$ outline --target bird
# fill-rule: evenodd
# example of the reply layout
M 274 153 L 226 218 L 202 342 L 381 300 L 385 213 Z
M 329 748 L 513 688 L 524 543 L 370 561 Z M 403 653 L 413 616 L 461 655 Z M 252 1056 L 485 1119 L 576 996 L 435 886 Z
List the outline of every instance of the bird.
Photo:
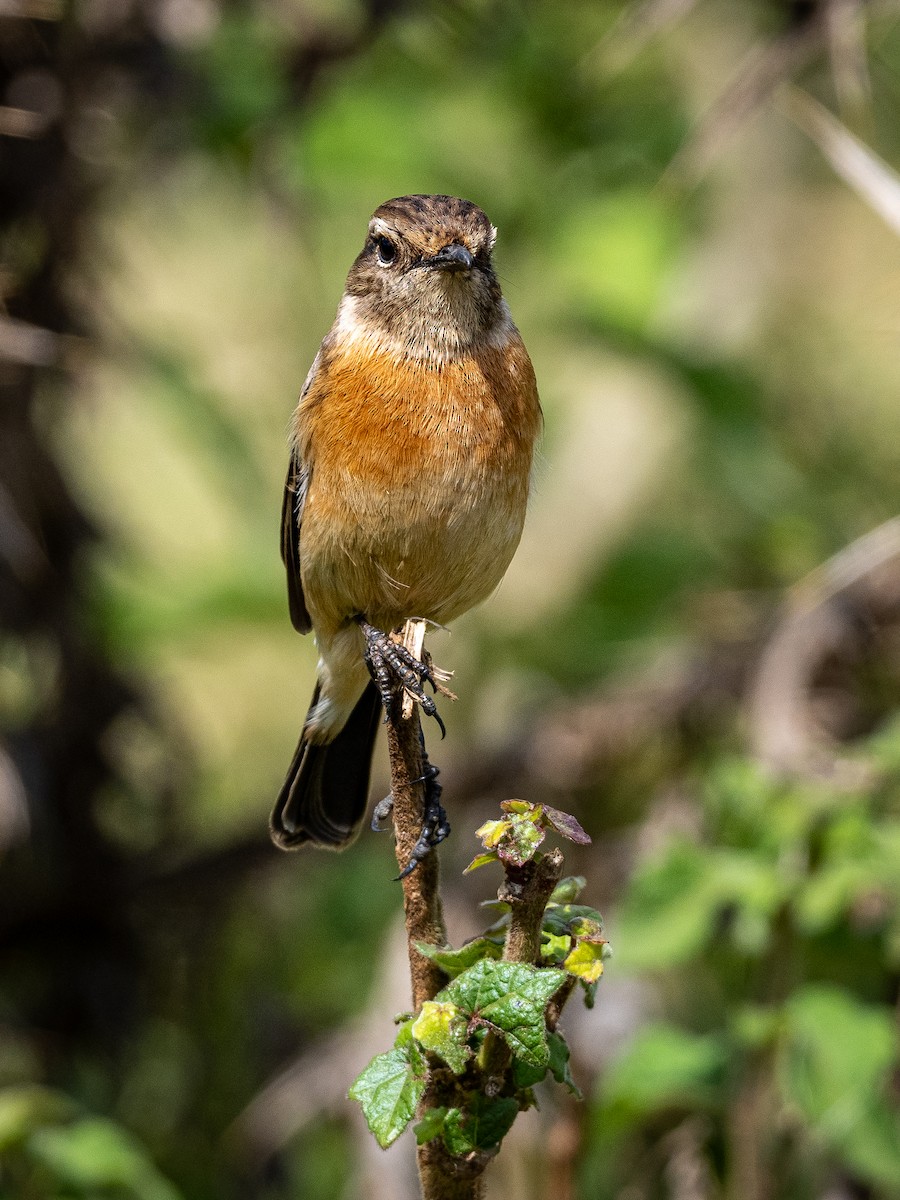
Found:
M 497 231 L 478 204 L 454 196 L 418 194 L 394 198 L 379 206 L 370 219 L 363 248 L 351 266 L 337 314 L 309 370 L 292 419 L 290 457 L 282 504 L 281 543 L 292 626 L 301 633 L 313 632 L 319 656 L 315 689 L 294 756 L 271 816 L 270 831 L 274 844 L 287 851 L 306 845 L 341 850 L 356 838 L 367 810 L 372 751 L 380 718 L 397 686 L 405 687 L 429 716 L 440 718 L 424 684 L 438 685 L 431 668 L 390 639 L 390 633 L 412 618 L 444 626 L 489 597 L 505 574 L 522 535 L 542 414 L 533 365 L 502 294 L 492 260 Z M 450 829 L 432 803 L 418 857 Z

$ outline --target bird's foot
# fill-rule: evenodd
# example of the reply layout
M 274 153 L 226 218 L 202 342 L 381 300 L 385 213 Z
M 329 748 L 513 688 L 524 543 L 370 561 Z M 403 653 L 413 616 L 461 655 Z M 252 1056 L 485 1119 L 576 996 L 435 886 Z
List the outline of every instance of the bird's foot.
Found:
M 423 774 L 415 783 L 424 782 L 423 826 L 418 839 L 411 853 L 409 861 L 396 879 L 401 880 L 411 874 L 418 864 L 441 842 L 450 834 L 450 827 L 446 812 L 440 802 L 442 791 L 441 785 L 437 783 L 438 769 L 426 761 Z
M 427 652 L 423 663 L 405 647 L 392 640 L 387 634 L 368 623 L 361 615 L 356 620 L 365 638 L 366 645 L 364 656 L 370 674 L 378 689 L 385 712 L 385 722 L 389 719 L 395 689 L 398 685 L 417 701 L 426 715 L 435 718 L 443 737 L 446 731 L 433 699 L 424 691 L 424 683 L 429 683 L 434 691 L 449 694 L 443 684 L 444 673 L 435 669 Z
M 423 826 L 408 863 L 396 879 L 401 880 L 410 874 L 423 859 L 442 841 L 450 834 L 450 827 L 446 812 L 441 804 L 442 787 L 436 782 L 440 770 L 426 761 L 423 774 L 411 784 L 425 783 L 423 814 Z M 383 832 L 393 809 L 393 794 L 388 794 L 375 806 L 371 826 L 374 832 Z

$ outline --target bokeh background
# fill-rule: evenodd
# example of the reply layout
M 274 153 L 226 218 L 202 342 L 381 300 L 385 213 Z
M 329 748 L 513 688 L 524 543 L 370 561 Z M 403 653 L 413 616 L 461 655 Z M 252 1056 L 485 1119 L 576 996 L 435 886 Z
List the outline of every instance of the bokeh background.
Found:
M 443 192 L 474 198 L 499 226 L 498 273 L 536 368 L 547 420 L 528 527 L 516 561 L 494 599 L 431 643 L 438 662 L 456 671 L 446 742 L 431 741 L 455 831 L 441 851 L 451 933 L 458 943 L 486 923 L 477 902 L 494 894 L 490 869 L 462 878 L 477 826 L 511 795 L 575 811 L 594 843 L 567 851 L 568 870 L 588 876 L 585 901 L 603 909 L 614 952 L 593 1010 L 565 1018 L 584 1104 L 547 1090 L 510 1136 L 490 1174 L 490 1200 L 887 1200 L 900 1195 L 900 720 L 900 5 L 872 0 L 433 0 L 9 0 L 0 12 L 0 1195 L 11 1200 L 404 1200 L 415 1195 L 411 1135 L 382 1155 L 344 1094 L 409 1000 L 390 835 L 365 834 L 346 855 L 282 856 L 267 843 L 266 822 L 312 688 L 315 648 L 290 630 L 277 539 L 289 415 L 374 207 L 398 193 Z

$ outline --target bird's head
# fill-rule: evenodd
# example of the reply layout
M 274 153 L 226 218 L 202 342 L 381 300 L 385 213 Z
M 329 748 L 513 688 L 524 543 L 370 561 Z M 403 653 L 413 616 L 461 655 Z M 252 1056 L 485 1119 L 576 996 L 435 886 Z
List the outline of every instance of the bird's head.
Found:
M 491 259 L 497 232 L 483 211 L 471 201 L 440 195 L 412 195 L 393 199 L 380 206 L 370 219 L 366 242 L 348 274 L 345 301 L 358 321 L 411 356 L 440 358 L 470 349 L 509 321 Z

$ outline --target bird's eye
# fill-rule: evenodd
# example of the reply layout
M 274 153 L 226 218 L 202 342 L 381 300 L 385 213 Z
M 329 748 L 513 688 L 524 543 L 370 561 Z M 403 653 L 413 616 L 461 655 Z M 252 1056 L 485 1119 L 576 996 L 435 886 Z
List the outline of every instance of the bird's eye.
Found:
M 397 254 L 397 247 L 388 237 L 380 236 L 374 239 L 379 261 L 383 265 L 389 265 L 395 261 Z

